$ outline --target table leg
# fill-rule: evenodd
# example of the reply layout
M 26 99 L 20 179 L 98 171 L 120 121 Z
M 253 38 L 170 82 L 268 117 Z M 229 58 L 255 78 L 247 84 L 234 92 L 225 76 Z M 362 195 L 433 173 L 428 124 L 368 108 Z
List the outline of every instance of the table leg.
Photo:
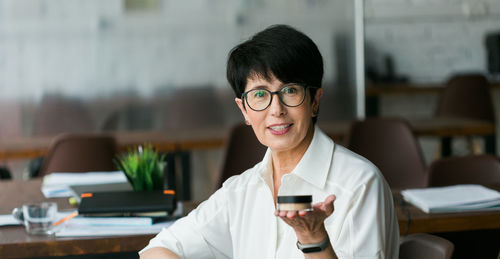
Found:
M 377 96 L 366 96 L 365 99 L 365 113 L 366 117 L 376 117 L 380 115 L 380 110 L 379 106 L 380 104 L 379 97 Z
M 496 155 L 496 136 L 494 135 L 486 135 L 485 137 L 484 135 L 485 147 L 485 153 L 492 154 L 492 155 Z
M 179 200 L 191 200 L 191 179 L 190 175 L 191 171 L 190 166 L 190 159 L 191 157 L 189 152 L 179 152 L 180 157 L 181 161 L 182 183 L 182 195 Z
M 166 154 L 167 166 L 164 177 L 164 188 L 172 189 L 175 190 L 177 199 L 179 201 L 186 201 L 191 200 L 190 163 L 190 152 L 173 152 Z
M 167 162 L 167 163 L 166 167 L 164 171 L 164 182 L 163 186 L 165 190 L 166 189 L 177 190 L 176 177 L 176 163 L 175 154 L 173 153 L 168 153 L 164 155 Z
M 441 138 L 441 155 L 442 157 L 446 157 L 451 156 L 452 152 L 452 146 L 451 148 L 452 143 L 452 139 L 449 137 L 445 137 Z

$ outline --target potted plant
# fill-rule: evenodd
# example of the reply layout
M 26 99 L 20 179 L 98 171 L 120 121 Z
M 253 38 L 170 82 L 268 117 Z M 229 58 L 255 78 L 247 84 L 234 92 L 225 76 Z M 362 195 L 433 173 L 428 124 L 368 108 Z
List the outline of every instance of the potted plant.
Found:
M 143 146 L 138 146 L 137 150 L 130 150 L 126 153 L 119 156 L 115 161 L 117 168 L 123 171 L 131 184 L 135 191 L 152 190 L 159 190 L 163 189 L 163 174 L 166 166 L 165 155 L 159 155 L 150 144 Z

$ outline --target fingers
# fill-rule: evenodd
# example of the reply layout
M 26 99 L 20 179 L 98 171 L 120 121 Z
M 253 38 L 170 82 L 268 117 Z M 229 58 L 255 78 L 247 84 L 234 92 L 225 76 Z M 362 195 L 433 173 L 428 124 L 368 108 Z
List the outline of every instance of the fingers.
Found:
M 313 205 L 314 208 L 319 208 L 325 205 L 327 205 L 331 204 L 336 200 L 336 196 L 332 194 L 332 195 L 327 196 L 323 202 L 319 202 Z
M 278 216 L 284 218 L 284 217 L 292 219 L 298 216 L 303 216 L 307 215 L 307 211 L 280 211 L 278 210 L 274 212 L 275 216 Z
M 298 214 L 299 216 L 303 216 L 302 217 L 307 215 L 308 211 L 299 211 Z
M 275 210 L 275 215 L 281 217 L 288 217 L 288 213 L 290 212 L 290 213 L 293 211 L 278 210 L 276 212 Z
M 318 210 L 322 211 L 328 215 L 328 216 L 332 214 L 334 210 L 334 204 L 333 204 L 336 198 L 336 196 L 332 194 L 332 195 L 327 196 L 323 202 L 320 202 L 313 205 L 314 210 Z
M 324 204 L 325 202 L 326 207 L 325 211 L 327 211 L 327 214 L 330 215 L 333 213 L 334 209 L 334 201 L 336 200 L 336 196 L 332 194 L 333 195 L 330 195 L 326 198 Z
M 287 211 L 285 215 L 287 216 L 285 217 L 292 219 L 296 217 L 298 215 L 297 211 Z
M 330 195 L 326 197 L 324 202 L 327 203 L 332 203 L 336 200 L 336 196 L 332 194 L 333 195 Z

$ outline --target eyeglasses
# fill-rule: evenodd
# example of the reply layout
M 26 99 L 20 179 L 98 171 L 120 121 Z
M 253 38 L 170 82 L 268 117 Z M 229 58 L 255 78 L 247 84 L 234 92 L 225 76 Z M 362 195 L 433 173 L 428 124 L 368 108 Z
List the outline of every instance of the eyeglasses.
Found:
M 295 83 L 290 83 L 282 86 L 278 91 L 272 92 L 266 89 L 253 89 L 242 94 L 242 98 L 244 98 L 247 104 L 252 110 L 256 111 L 260 111 L 264 110 L 271 104 L 273 95 L 277 93 L 280 102 L 286 106 L 290 107 L 294 107 L 298 106 L 302 104 L 305 98 L 306 94 L 306 88 L 318 88 L 316 87 L 305 86 Z

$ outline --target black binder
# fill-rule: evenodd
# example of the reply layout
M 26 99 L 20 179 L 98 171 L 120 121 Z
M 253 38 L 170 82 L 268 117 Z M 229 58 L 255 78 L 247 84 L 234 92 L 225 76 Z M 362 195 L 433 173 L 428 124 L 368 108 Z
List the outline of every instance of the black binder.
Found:
M 175 192 L 172 190 L 159 190 L 155 191 L 123 191 L 105 192 L 85 193 L 81 194 L 81 201 L 78 210 L 78 214 L 91 216 L 97 214 L 111 214 L 131 215 L 149 212 L 165 212 L 171 215 L 176 208 Z

